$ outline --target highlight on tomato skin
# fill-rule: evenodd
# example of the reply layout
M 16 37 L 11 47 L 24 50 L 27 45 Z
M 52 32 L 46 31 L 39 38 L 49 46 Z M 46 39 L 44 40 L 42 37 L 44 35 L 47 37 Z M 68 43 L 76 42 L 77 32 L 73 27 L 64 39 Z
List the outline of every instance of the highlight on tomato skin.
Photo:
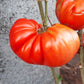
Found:
M 80 30 L 84 28 L 84 0 L 57 0 L 56 5 L 56 7 L 55 12 L 57 17 L 59 21 L 59 22 L 69 27 L 70 27 L 75 30 Z
M 57 23 L 48 28 L 44 33 L 43 31 L 40 35 L 37 31 L 38 28 L 40 27 L 38 23 L 34 20 L 30 20 L 22 18 L 20 19 L 18 19 L 14 24 L 10 30 L 9 35 L 10 46 L 14 53 L 25 62 L 31 64 L 43 65 L 51 67 L 56 67 L 61 66 L 67 63 L 74 57 L 78 50 L 80 45 L 80 41 L 78 35 L 75 31 L 68 27 L 60 24 L 57 24 Z

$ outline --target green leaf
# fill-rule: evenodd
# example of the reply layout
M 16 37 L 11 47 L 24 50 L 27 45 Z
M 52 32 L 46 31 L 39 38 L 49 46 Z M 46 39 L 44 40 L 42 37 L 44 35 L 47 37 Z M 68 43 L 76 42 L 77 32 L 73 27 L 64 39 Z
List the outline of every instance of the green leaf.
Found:
M 59 75 L 56 75 L 58 81 L 59 83 L 62 79 L 63 78 Z

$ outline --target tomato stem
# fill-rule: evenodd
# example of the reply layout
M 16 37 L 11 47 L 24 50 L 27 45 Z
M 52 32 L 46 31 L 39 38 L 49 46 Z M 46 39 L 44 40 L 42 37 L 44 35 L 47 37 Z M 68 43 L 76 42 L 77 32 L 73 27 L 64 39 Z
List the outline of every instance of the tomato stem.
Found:
M 84 84 L 84 54 L 83 50 L 84 52 L 83 45 L 83 30 L 79 30 L 80 43 L 80 58 L 81 68 L 80 69 L 82 82 Z
M 59 84 L 58 81 L 57 76 L 56 78 L 55 68 L 53 67 L 51 67 L 51 69 L 55 82 L 55 84 Z
M 47 28 L 48 23 L 47 22 L 48 16 L 47 18 L 48 14 L 48 10 L 47 6 L 48 6 L 47 2 L 49 1 L 45 0 L 45 14 L 44 16 L 43 4 L 42 6 L 42 1 L 40 1 L 38 0 L 38 5 L 40 12 L 41 17 L 44 29 L 46 30 Z
M 48 7 L 47 2 L 49 1 L 45 0 L 45 14 L 44 25 L 44 26 L 46 30 L 48 23 L 47 25 L 47 21 L 48 11 Z
M 36 1 L 38 2 L 38 6 L 39 8 L 42 21 L 43 25 L 44 23 L 44 13 L 43 8 L 42 1 L 38 1 L 40 0 Z
M 53 25 L 48 15 L 48 19 L 51 26 Z

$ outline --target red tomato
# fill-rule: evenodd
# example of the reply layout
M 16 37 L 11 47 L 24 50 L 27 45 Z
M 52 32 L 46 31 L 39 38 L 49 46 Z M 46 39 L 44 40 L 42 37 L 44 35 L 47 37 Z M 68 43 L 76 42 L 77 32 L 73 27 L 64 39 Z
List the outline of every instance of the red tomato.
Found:
M 74 29 L 75 30 L 80 30 L 84 28 L 84 0 L 57 0 L 56 6 L 56 10 L 55 11 L 58 19 L 61 23 L 70 27 Z
M 36 21 L 32 20 L 22 19 L 20 19 L 15 22 L 15 23 L 12 27 L 9 34 L 10 44 L 11 47 L 14 52 L 15 53 L 23 60 L 28 63 L 32 64 L 36 64 L 49 66 L 52 67 L 61 66 L 65 64 L 71 60 L 74 56 L 78 50 L 80 45 L 80 43 L 78 35 L 75 31 L 63 25 L 59 24 L 55 24 L 47 29 L 47 31 L 40 34 L 37 32 L 38 28 L 41 28 L 41 24 L 40 26 Z

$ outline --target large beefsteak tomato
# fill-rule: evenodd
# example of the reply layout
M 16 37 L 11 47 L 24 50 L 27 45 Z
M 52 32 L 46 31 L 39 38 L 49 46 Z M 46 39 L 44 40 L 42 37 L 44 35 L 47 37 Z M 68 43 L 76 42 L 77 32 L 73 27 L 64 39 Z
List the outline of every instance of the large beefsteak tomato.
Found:
M 84 28 L 84 0 L 57 0 L 56 5 L 56 10 L 55 11 L 58 19 L 61 23 L 70 27 L 74 29 L 75 30 L 80 30 Z
M 38 29 L 42 27 L 35 21 L 33 20 L 23 19 L 24 18 L 17 20 L 12 27 L 9 34 L 10 44 L 11 47 L 14 52 L 15 53 L 23 60 L 28 63 L 32 64 L 36 64 L 49 66 L 52 67 L 61 66 L 65 64 L 71 60 L 78 50 L 80 45 L 80 41 L 77 33 L 73 30 L 63 25 L 59 24 L 55 24 L 47 29 L 46 32 L 42 32 L 40 35 L 37 31 Z

